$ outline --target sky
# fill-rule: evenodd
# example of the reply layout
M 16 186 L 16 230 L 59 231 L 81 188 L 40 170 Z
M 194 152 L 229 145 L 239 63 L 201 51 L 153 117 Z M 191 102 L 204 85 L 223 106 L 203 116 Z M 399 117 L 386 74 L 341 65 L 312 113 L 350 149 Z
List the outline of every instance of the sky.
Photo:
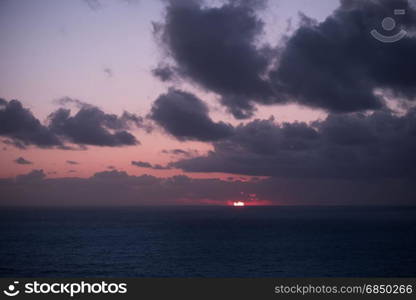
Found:
M 374 205 L 415 204 L 415 189 L 416 111 L 414 107 L 416 79 L 415 37 L 416 11 L 413 1 L 373 0 L 275 0 L 184 1 L 116 0 L 0 0 L 0 9 L 0 205 L 139 205 L 212 204 L 227 205 L 236 201 L 244 201 L 249 205 Z M 369 34 L 373 28 L 388 36 L 405 29 L 406 36 L 395 43 L 381 43 Z M 393 16 L 398 25 L 390 31 L 382 27 L 382 19 Z M 406 15 L 394 16 L 394 9 L 405 9 Z

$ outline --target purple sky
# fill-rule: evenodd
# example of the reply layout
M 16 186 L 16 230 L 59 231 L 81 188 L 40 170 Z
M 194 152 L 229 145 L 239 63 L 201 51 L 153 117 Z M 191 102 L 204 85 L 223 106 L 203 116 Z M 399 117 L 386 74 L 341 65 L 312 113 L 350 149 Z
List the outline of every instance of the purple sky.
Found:
M 408 16 L 409 37 L 394 50 L 373 46 L 370 36 L 361 46 L 348 48 L 353 39 L 346 32 L 361 21 L 346 18 L 350 11 L 346 7 L 341 13 L 333 12 L 341 5 L 335 0 L 286 0 L 270 1 L 260 8 L 252 4 L 260 1 L 235 1 L 232 5 L 221 1 L 209 1 L 193 6 L 182 1 L 118 0 L 41 0 L 37 1 L 3 0 L 0 4 L 0 71 L 0 97 L 6 101 L 17 99 L 21 105 L 20 116 L 31 116 L 39 121 L 38 129 L 23 133 L 21 128 L 11 133 L 5 112 L 0 118 L 1 151 L 0 160 L 0 192 L 9 198 L 3 204 L 48 204 L 62 191 L 71 188 L 81 197 L 83 184 L 93 195 L 93 203 L 100 203 L 99 182 L 128 189 L 120 194 L 123 200 L 105 199 L 102 204 L 134 204 L 199 203 L 216 204 L 241 199 L 249 201 L 249 193 L 255 194 L 254 204 L 343 204 L 412 203 L 416 191 L 410 184 L 416 175 L 404 167 L 415 161 L 407 156 L 416 146 L 411 141 L 414 118 L 412 109 L 415 92 L 410 86 L 416 84 L 399 59 L 414 50 L 414 9 Z M 381 0 L 371 8 L 351 1 L 354 10 L 369 13 L 368 21 L 385 18 L 392 2 Z M 219 67 L 224 61 L 219 53 L 233 43 L 240 46 L 231 59 L 241 62 L 226 69 L 231 75 L 224 79 Z M 333 28 L 340 29 L 339 45 L 317 37 L 334 34 L 328 30 L 327 18 L 340 21 Z M 367 44 L 383 53 L 378 58 L 352 53 Z M 176 74 L 164 82 L 153 72 L 157 66 L 168 67 Z M 378 126 L 390 123 L 400 129 L 397 136 Z M 243 19 L 241 34 L 232 30 L 238 15 Z M 379 74 L 393 70 L 403 70 L 398 79 Z M 216 49 L 210 42 L 210 29 L 215 36 L 214 40 L 225 47 Z M 217 19 L 218 23 L 206 28 L 197 26 Z M 405 150 L 397 153 L 389 148 L 395 143 Z M 89 130 L 103 130 L 100 137 L 92 137 Z M 247 105 L 244 109 L 245 118 L 232 111 Z M 65 196 L 61 204 L 80 203 Z M 392 64 L 376 60 L 390 55 Z M 214 30 L 224 21 L 221 34 Z M 240 73 L 241 80 L 227 80 Z M 308 34 L 318 42 L 309 44 Z M 338 200 L 333 200 L 339 192 L 345 194 Z M 190 25 L 199 18 L 194 30 Z M 342 64 L 343 55 L 351 55 Z M 379 162 L 388 162 L 378 170 Z M 71 109 L 70 114 L 65 117 L 65 109 Z M 76 118 L 78 111 L 87 113 Z M 197 40 L 206 33 L 207 39 Z M 375 138 L 378 144 L 369 145 Z M 55 190 L 48 195 L 48 187 Z M 146 180 L 154 182 L 151 188 Z M 54 112 L 55 122 L 49 115 Z

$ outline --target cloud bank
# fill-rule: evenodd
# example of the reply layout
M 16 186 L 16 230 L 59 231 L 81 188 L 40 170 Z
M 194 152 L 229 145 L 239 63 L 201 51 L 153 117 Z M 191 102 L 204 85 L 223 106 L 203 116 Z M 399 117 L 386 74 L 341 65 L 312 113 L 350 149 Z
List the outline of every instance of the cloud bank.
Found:
M 408 205 L 415 204 L 416 194 L 413 180 L 381 179 L 373 181 L 363 180 L 357 182 L 345 179 L 339 180 L 273 178 L 248 181 L 228 181 L 217 179 L 194 179 L 183 175 L 166 178 L 160 178 L 148 175 L 134 176 L 121 171 L 114 170 L 99 172 L 88 178 L 47 178 L 43 170 L 34 170 L 27 174 L 12 178 L 0 180 L 0 206 L 17 206 L 21 205 L 40 206 L 48 205 L 59 206 L 97 206 L 173 205 L 187 205 L 191 204 L 212 205 L 228 205 L 231 201 L 241 200 L 255 204 L 296 205 L 335 204 L 339 205 L 356 204 L 360 205 L 387 204 Z
M 329 115 L 326 119 L 309 124 L 301 122 L 289 123 L 277 123 L 273 119 L 265 120 L 257 120 L 237 126 L 233 135 L 228 138 L 214 143 L 214 150 L 207 155 L 176 161 L 172 166 L 191 172 L 220 172 L 261 176 L 299 178 L 416 178 L 416 171 L 413 167 L 416 163 L 416 109 L 411 109 L 404 116 L 399 116 L 388 110 L 375 112 L 369 115 L 358 113 Z

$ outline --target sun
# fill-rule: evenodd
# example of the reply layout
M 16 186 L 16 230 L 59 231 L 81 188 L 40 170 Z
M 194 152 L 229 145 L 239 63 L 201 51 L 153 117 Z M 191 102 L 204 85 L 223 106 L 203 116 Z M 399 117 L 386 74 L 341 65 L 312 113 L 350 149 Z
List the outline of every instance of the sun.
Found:
M 233 201 L 233 206 L 238 207 L 246 206 L 245 205 L 245 203 L 241 201 L 235 201 L 234 203 Z

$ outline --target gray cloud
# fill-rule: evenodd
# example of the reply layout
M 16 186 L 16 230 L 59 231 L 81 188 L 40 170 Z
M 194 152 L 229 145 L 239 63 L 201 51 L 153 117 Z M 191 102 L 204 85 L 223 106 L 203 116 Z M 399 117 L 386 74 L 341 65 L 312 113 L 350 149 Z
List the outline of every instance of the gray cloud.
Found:
M 137 166 L 137 167 L 153 169 L 158 170 L 166 170 L 171 168 L 168 166 L 163 166 L 159 164 L 151 164 L 147 162 L 139 161 L 131 161 L 131 165 Z
M 14 160 L 15 163 L 25 165 L 34 164 L 31 161 L 27 160 L 26 159 L 22 157 L 18 157 L 18 158 Z
M 245 195 L 255 194 L 255 198 L 266 203 L 282 205 L 335 204 L 341 205 L 350 204 L 415 204 L 416 194 L 414 187 L 414 180 L 385 179 L 354 181 L 343 179 L 327 179 L 323 180 L 318 178 L 306 179 L 283 179 L 275 178 L 246 181 L 235 180 L 231 181 L 216 179 L 195 179 L 185 176 L 175 176 L 167 178 L 160 178 L 148 175 L 136 176 L 129 175 L 125 172 L 116 170 L 99 172 L 88 178 L 46 178 L 42 170 L 36 170 L 27 174 L 18 176 L 16 180 L 10 179 L 0 180 L 0 204 L 18 206 L 26 205 L 33 206 L 41 205 L 68 206 L 80 205 L 91 206 L 95 205 L 99 206 L 110 205 L 114 206 L 127 205 L 221 204 L 236 200 L 250 201 Z M 88 197 L 85 197 L 85 191 L 88 191 Z
M 77 165 L 80 164 L 76 161 L 71 160 L 67 160 L 66 163 L 72 165 Z
M 117 147 L 115 146 L 123 146 L 136 145 L 140 143 L 128 130 L 134 127 L 142 128 L 148 132 L 152 129 L 144 122 L 143 118 L 129 112 L 125 112 L 120 116 L 113 114 L 108 114 L 96 107 L 67 97 L 57 101 L 62 104 L 74 104 L 78 107 L 78 111 L 73 115 L 71 115 L 71 109 L 59 108 L 48 116 L 48 124 L 44 125 L 27 109 L 17 100 L 8 101 L 1 99 L 0 104 L 0 135 L 9 138 L 4 143 L 15 146 L 19 148 L 25 148 L 30 145 L 46 148 L 57 147 L 63 149 L 73 149 L 65 144 L 68 142 L 84 147 L 88 145 Z
M 16 182 L 25 184 L 36 183 L 42 182 L 42 181 L 46 176 L 46 175 L 43 170 L 44 169 L 35 169 L 30 172 L 26 174 L 18 175 L 16 178 Z
M 317 121 L 311 124 L 301 123 L 285 123 L 279 124 L 271 120 L 257 120 L 235 127 L 235 134 L 226 139 L 214 143 L 214 150 L 207 155 L 177 161 L 171 165 L 189 172 L 221 172 L 260 176 L 267 176 L 297 178 L 347 178 L 351 179 L 366 178 L 416 178 L 416 171 L 412 166 L 416 164 L 416 160 L 414 154 L 416 150 L 416 109 L 412 109 L 405 116 L 398 116 L 389 111 L 379 111 L 369 115 L 358 113 L 342 115 L 329 115 L 324 121 Z
M 113 147 L 118 146 L 135 145 L 139 144 L 135 137 L 130 133 L 124 130 L 120 130 L 120 126 L 125 124 L 115 115 L 107 114 L 95 107 L 89 108 L 81 108 L 75 115 L 71 116 L 71 111 L 68 109 L 61 108 L 49 115 L 49 128 L 58 135 L 63 137 L 73 143 L 83 145 L 108 146 Z M 110 129 L 116 129 L 113 133 Z
M 30 145 L 34 145 L 43 148 L 55 147 L 64 146 L 63 145 L 60 139 L 37 119 L 33 115 L 29 109 L 24 108 L 20 102 L 16 100 L 7 101 L 3 99 L 0 99 L 0 135 L 9 138 L 6 143 L 13 145 L 20 148 L 24 148 Z
M 371 109 L 380 109 L 384 105 L 382 96 L 376 94 L 375 90 L 380 88 L 388 90 L 397 96 L 414 100 L 416 93 L 414 71 L 416 67 L 414 56 L 416 49 L 416 37 L 411 35 L 392 45 L 384 44 L 376 40 L 369 34 L 372 29 L 383 31 L 380 27 L 382 18 L 386 16 L 394 16 L 393 11 L 398 8 L 405 9 L 407 14 L 403 17 L 396 16 L 397 21 L 409 31 L 414 30 L 416 23 L 416 11 L 410 7 L 407 0 L 395 0 L 361 1 L 354 0 L 350 1 L 341 1 L 341 6 L 329 17 L 323 23 L 318 23 L 304 16 L 304 23 L 289 39 L 283 50 L 277 69 L 270 73 L 270 77 L 275 89 L 287 100 L 292 99 L 302 104 L 326 109 L 335 112 L 350 112 Z
M 180 149 L 176 148 L 178 149 L 168 149 L 170 150 L 165 149 L 161 151 L 164 154 L 168 154 L 174 156 L 190 157 L 198 155 L 198 151 L 196 150 L 188 150 Z
M 166 11 L 165 23 L 154 25 L 155 34 L 159 37 L 167 52 L 177 63 L 176 70 L 181 76 L 191 80 L 210 90 L 214 91 L 223 96 L 223 103 L 227 105 L 235 116 L 241 118 L 251 115 L 253 108 L 249 101 L 254 98 L 268 98 L 272 93 L 269 85 L 261 76 L 265 73 L 270 62 L 271 54 L 268 47 L 258 49 L 256 43 L 258 35 L 262 33 L 264 24 L 256 15 L 256 9 L 260 6 L 253 4 L 265 1 L 233 1 L 220 7 L 203 7 L 199 1 L 169 1 Z M 163 77 L 167 80 L 170 75 Z M 229 99 L 234 99 L 231 104 Z
M 96 11 L 102 8 L 102 4 L 100 0 L 83 0 L 88 6 L 90 9 Z
M 109 78 L 113 77 L 114 73 L 112 69 L 107 67 L 103 69 L 103 71 L 107 76 Z
M 208 114 L 208 107 L 199 98 L 189 93 L 174 89 L 170 89 L 168 93 L 160 95 L 153 104 L 150 117 L 167 132 L 180 140 L 189 140 L 212 141 L 224 138 L 232 134 L 232 127 L 228 124 L 221 122 L 216 123 L 212 121 Z
M 319 108 L 332 112 L 340 113 L 382 109 L 385 105 L 383 96 L 375 92 L 380 89 L 397 97 L 413 101 L 416 97 L 416 80 L 414 74 L 416 63 L 414 56 L 416 49 L 416 10 L 407 0 L 351 0 L 341 2 L 340 7 L 331 15 L 321 23 L 304 16 L 300 27 L 277 48 L 259 44 L 264 25 L 256 12 L 259 6 L 253 5 L 256 1 L 229 1 L 218 7 L 205 6 L 199 1 L 168 1 L 164 23 L 154 25 L 154 30 L 167 54 L 175 63 L 169 70 L 175 70 L 176 75 L 195 83 L 221 96 L 221 101 L 236 118 L 246 118 L 252 116 L 256 104 L 268 104 L 295 102 L 307 106 Z M 375 28 L 381 30 L 381 19 L 386 16 L 392 16 L 395 8 L 405 9 L 407 13 L 396 21 L 410 33 L 405 38 L 393 45 L 386 45 L 376 40 L 370 35 L 370 31 Z M 164 81 L 170 78 L 166 75 Z
M 152 70 L 152 74 L 163 82 L 173 80 L 175 76 L 175 72 L 172 68 L 172 67 L 165 65 L 161 65 Z

